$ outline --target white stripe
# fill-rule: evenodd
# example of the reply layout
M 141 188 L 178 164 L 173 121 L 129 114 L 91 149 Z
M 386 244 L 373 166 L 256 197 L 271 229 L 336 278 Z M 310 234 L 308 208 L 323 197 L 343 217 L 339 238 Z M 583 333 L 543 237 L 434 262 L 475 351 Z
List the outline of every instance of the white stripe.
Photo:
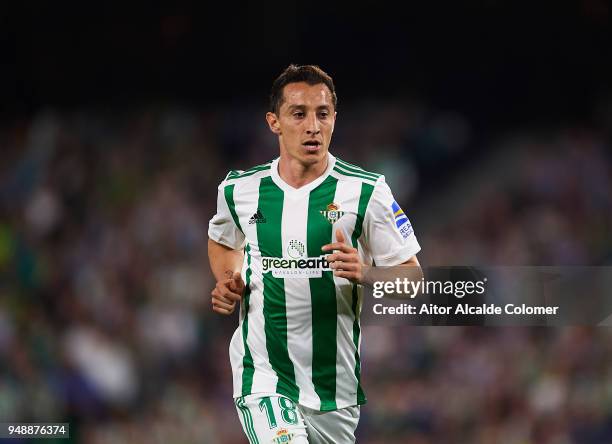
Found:
M 355 348 L 353 340 L 353 329 L 354 315 L 352 309 L 352 285 L 347 279 L 334 277 L 336 287 L 337 315 L 337 342 L 336 365 L 336 401 L 338 409 L 356 404 L 357 394 L 357 379 L 354 373 L 355 363 Z M 338 180 L 334 202 L 338 204 L 340 210 L 347 213 L 334 224 L 333 237 L 336 242 L 336 229 L 341 228 L 346 242 L 350 244 L 356 221 L 361 188 L 361 181 L 347 180 Z
M 294 365 L 296 384 L 300 388 L 299 403 L 303 405 L 314 406 L 320 406 L 320 399 L 315 391 L 312 379 L 312 310 L 309 278 L 284 278 L 285 290 L 287 326 L 287 343 L 289 356 Z M 283 256 L 288 257 L 287 248 L 291 240 L 299 240 L 307 249 L 308 200 L 298 194 L 291 197 L 285 191 L 281 229 Z M 307 257 L 306 249 L 303 257 Z

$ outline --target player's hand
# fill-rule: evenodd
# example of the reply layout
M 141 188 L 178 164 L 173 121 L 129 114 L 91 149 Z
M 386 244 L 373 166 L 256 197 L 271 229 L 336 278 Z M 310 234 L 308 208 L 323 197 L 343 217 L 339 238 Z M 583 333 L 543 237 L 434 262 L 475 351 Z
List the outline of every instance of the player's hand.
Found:
M 326 257 L 330 266 L 334 271 L 334 276 L 346 278 L 356 283 L 361 283 L 363 276 L 363 264 L 360 262 L 357 249 L 353 247 L 346 241 L 342 231 L 338 228 L 336 235 L 337 242 L 325 245 L 322 248 L 323 251 L 332 251 L 334 252 Z
M 239 272 L 232 273 L 229 271 L 227 279 L 218 282 L 211 293 L 212 297 L 211 301 L 213 311 L 225 315 L 229 315 L 234 312 L 237 302 L 241 301 L 243 292 L 245 288 L 245 284 Z

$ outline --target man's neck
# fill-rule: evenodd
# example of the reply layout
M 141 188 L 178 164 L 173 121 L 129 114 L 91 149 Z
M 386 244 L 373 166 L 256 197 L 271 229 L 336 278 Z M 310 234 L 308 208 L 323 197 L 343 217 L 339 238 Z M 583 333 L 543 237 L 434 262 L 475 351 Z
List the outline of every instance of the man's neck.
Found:
M 316 164 L 305 165 L 301 163 L 296 159 L 281 155 L 278 164 L 278 172 L 280 177 L 289 185 L 294 188 L 299 188 L 312 182 L 324 174 L 328 166 L 329 158 L 329 154 L 320 162 L 314 163 Z

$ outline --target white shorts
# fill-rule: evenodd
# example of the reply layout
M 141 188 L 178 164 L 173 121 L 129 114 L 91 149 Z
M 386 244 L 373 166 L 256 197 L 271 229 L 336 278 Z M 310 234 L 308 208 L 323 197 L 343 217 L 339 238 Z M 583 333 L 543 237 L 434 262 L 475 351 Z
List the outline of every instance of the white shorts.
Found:
M 355 432 L 359 419 L 360 409 L 358 405 L 332 411 L 322 412 L 297 405 L 288 398 L 282 395 L 255 394 L 234 399 L 241 423 L 250 444 L 344 444 L 355 443 Z

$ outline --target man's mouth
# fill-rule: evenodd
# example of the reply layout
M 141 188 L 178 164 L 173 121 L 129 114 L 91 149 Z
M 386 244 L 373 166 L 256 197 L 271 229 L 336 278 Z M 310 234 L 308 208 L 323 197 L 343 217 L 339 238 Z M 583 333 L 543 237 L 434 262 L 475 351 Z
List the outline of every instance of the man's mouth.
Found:
M 302 145 L 306 150 L 310 152 L 314 152 L 319 150 L 321 146 L 321 142 L 314 140 L 310 140 L 312 141 L 307 141 L 302 144 Z

